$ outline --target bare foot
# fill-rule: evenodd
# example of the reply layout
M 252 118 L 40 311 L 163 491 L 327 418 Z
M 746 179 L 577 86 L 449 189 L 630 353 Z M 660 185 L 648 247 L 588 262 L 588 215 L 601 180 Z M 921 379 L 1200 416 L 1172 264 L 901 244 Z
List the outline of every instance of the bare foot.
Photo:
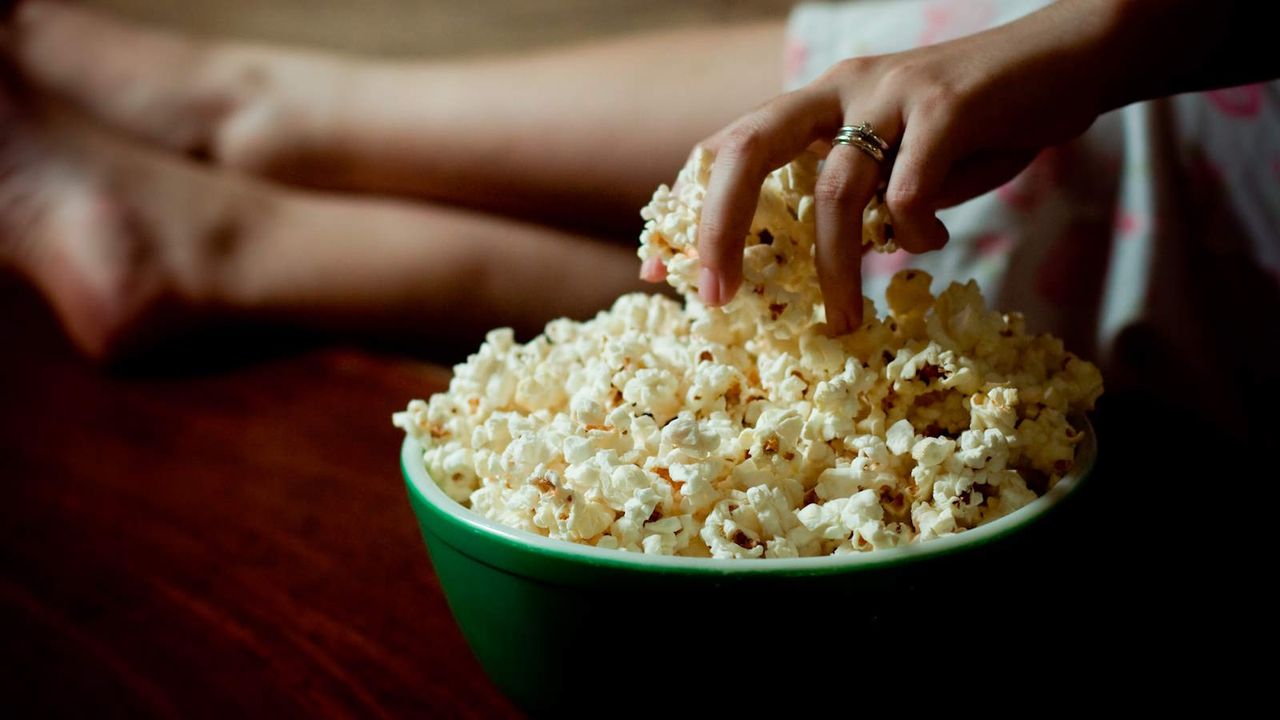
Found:
M 157 328 L 164 318 L 189 316 L 194 308 L 213 307 L 221 291 L 221 272 L 243 234 L 240 219 L 250 207 L 267 205 L 269 198 L 247 197 L 227 182 L 146 155 L 85 128 L 28 97 L 16 98 L 11 86 L 0 85 L 0 263 L 28 277 L 52 305 L 71 339 L 85 353 L 100 360 L 118 355 Z
M 67 3 L 45 0 L 31 0 L 20 3 L 14 12 L 9 53 L 29 82 L 68 98 L 98 118 L 140 138 L 198 158 L 264 175 L 287 174 L 289 166 L 320 133 L 320 116 L 346 64 L 321 54 L 244 44 L 216 43 L 126 22 L 106 14 Z
M 295 191 L 124 141 L 59 108 L 0 83 L 0 262 L 27 276 L 45 294 L 77 346 L 91 357 L 109 358 L 208 319 L 303 327 L 328 333 L 382 337 L 411 345 L 467 337 L 497 325 L 512 325 L 527 335 L 557 316 L 585 317 L 610 304 L 619 293 L 641 289 L 633 251 L 554 229 L 436 205 Z
M 770 77 L 750 68 L 773 66 L 772 53 L 759 50 L 781 44 L 781 23 L 647 35 L 519 55 L 407 62 L 355 58 L 265 45 L 206 40 L 125 21 L 68 3 L 28 0 L 18 5 L 4 50 L 34 87 L 70 100 L 96 118 L 137 138 L 227 167 L 303 187 L 425 199 L 632 241 L 640 226 L 635 211 L 687 156 L 688 147 L 771 93 Z M 654 77 L 677 77 L 690 74 L 690 87 L 652 82 Z M 748 67 L 725 58 L 768 58 Z

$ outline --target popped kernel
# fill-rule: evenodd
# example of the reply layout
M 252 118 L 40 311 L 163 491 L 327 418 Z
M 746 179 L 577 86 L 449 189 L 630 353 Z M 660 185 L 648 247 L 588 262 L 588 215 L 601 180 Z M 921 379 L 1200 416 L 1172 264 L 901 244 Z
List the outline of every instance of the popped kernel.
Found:
M 699 149 L 681 172 L 675 190 L 661 186 L 646 209 L 639 256 L 664 262 L 668 282 L 685 295 L 684 305 L 658 295 L 630 294 L 587 322 L 552 321 L 543 335 L 521 345 L 508 328 L 492 331 L 477 352 L 455 368 L 449 389 L 394 415 L 393 422 L 422 445 L 425 469 L 450 497 L 498 523 L 558 539 L 636 553 L 732 558 L 802 557 L 872 551 L 964 531 L 1024 507 L 1070 472 L 1083 432 L 1070 419 L 1092 408 L 1103 387 L 1097 367 L 1069 353 L 1055 337 L 1027 335 L 1021 316 L 990 311 L 975 283 L 953 284 L 935 297 L 928 273 L 909 269 L 895 274 L 886 291 L 888 314 L 880 317 L 868 298 L 863 326 L 843 337 L 827 337 L 813 259 L 813 196 L 818 160 L 807 155 L 768 175 L 746 242 L 743 289 L 725 308 L 707 308 L 697 298 L 696 230 L 712 159 Z M 878 250 L 892 250 L 886 210 L 874 200 L 864 215 L 864 243 Z

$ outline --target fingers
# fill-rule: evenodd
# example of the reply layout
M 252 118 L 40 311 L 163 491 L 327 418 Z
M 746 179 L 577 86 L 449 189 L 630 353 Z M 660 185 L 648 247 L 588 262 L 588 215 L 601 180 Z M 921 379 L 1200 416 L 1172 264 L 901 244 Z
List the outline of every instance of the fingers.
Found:
M 883 173 L 881 165 L 864 151 L 854 146 L 837 144 L 830 150 L 815 187 L 815 213 L 816 229 L 815 264 L 824 300 L 828 329 L 835 334 L 844 334 L 861 324 L 862 304 L 861 273 L 862 223 L 863 211 L 878 187 Z
M 749 230 L 761 187 L 766 175 L 795 157 L 819 136 L 832 132 L 839 124 L 842 114 L 837 97 L 825 91 L 807 90 L 783 95 L 740 121 L 711 140 L 716 157 L 698 228 L 698 248 L 701 265 L 698 291 L 704 304 L 719 307 L 733 298 L 741 282 L 744 238 Z
M 811 88 L 785 95 L 711 138 L 705 146 L 717 154 L 699 224 L 698 247 L 701 264 L 698 292 L 706 305 L 719 306 L 731 300 L 741 282 L 743 245 L 765 176 L 818 140 L 829 140 L 840 125 L 869 121 L 887 144 L 898 149 L 891 169 L 885 168 L 867 151 L 854 145 L 837 144 L 826 158 L 815 191 L 816 246 L 815 261 L 831 331 L 847 333 L 862 321 L 861 260 L 863 211 L 889 169 L 885 200 L 899 246 L 915 254 L 943 247 L 949 234 L 935 214 L 947 199 L 947 177 L 964 144 L 957 131 L 954 94 L 928 88 L 914 96 L 878 87 L 866 92 L 874 83 L 843 83 Z M 845 111 L 850 103 L 862 109 Z
M 665 265 L 661 259 L 657 257 L 651 257 L 642 262 L 639 276 L 642 280 L 653 283 L 662 282 L 667 277 L 667 270 Z
M 917 111 L 911 115 L 904 132 L 887 188 L 886 203 L 893 221 L 896 242 L 909 252 L 920 253 L 941 248 L 948 239 L 947 230 L 935 215 L 938 208 L 938 194 L 944 184 L 951 162 L 951 149 L 953 145 L 949 138 L 948 122 L 939 116 Z

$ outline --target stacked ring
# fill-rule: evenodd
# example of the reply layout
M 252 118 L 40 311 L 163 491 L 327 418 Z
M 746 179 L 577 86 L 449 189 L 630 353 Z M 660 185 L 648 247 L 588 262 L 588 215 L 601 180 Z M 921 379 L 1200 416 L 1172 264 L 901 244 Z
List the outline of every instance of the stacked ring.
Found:
M 832 142 L 834 144 L 850 145 L 859 148 L 881 164 L 885 159 L 885 154 L 889 147 L 888 143 L 876 133 L 868 123 L 862 123 L 855 125 L 842 126 Z

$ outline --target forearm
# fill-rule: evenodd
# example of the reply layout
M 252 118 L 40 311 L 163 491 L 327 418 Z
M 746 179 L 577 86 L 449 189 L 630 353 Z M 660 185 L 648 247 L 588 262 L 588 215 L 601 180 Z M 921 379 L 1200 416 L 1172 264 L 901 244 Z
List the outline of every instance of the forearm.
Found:
M 225 263 L 217 301 L 242 317 L 318 327 L 323 331 L 396 332 L 442 339 L 441 332 L 465 333 L 471 338 L 494 326 L 511 325 L 526 336 L 541 330 L 544 323 L 558 315 L 583 319 L 608 306 L 619 294 L 645 288 L 636 275 L 640 264 L 631 248 L 531 224 L 440 206 L 401 201 L 280 191 L 267 211 L 254 213 L 248 232 Z
M 611 40 L 528 55 L 428 65 L 374 66 L 349 80 L 352 100 L 335 112 L 333 142 L 350 150 L 344 171 L 367 174 L 359 185 L 384 184 L 388 190 L 416 189 L 424 195 L 524 214 L 551 207 L 634 220 L 635 212 L 659 182 L 670 181 L 693 145 L 730 119 L 775 94 L 781 88 L 782 22 L 726 28 L 703 28 Z
M 1260 81 L 1280 76 L 1280 54 L 1273 49 L 1273 4 L 1240 0 L 1109 0 L 1108 20 L 1110 27 L 1100 50 L 1108 62 L 1104 110 L 1151 98 Z M 1089 12 L 1099 0 L 1063 0 L 1062 4 L 1074 4 L 1073 12 Z

